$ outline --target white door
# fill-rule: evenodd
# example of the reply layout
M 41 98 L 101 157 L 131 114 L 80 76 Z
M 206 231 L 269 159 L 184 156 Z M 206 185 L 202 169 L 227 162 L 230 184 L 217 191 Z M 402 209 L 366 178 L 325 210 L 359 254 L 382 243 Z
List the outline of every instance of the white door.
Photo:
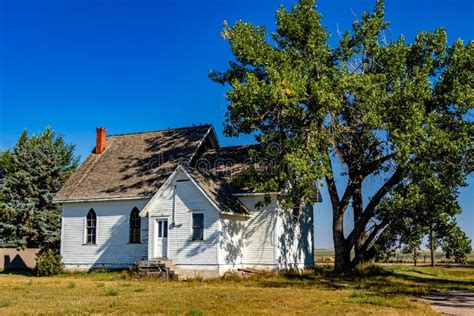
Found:
M 168 235 L 168 220 L 166 219 L 157 219 L 156 222 L 156 229 L 155 250 L 155 257 L 167 257 L 167 251 L 168 241 L 167 243 Z

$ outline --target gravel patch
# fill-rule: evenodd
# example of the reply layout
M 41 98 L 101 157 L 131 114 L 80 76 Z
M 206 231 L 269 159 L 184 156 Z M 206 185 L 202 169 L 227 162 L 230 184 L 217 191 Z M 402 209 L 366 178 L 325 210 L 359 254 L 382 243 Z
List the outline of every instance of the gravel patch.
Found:
M 450 291 L 444 294 L 438 293 L 427 295 L 421 297 L 421 301 L 429 303 L 434 310 L 441 313 L 445 315 L 453 315 L 474 316 L 474 292 L 465 290 L 457 290 L 455 291 Z

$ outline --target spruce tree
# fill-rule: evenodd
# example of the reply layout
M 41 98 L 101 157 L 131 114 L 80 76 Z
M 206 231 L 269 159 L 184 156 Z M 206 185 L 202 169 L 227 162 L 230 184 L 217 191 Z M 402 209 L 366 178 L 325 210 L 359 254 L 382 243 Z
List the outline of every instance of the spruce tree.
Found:
M 78 165 L 78 159 L 74 155 L 74 145 L 66 144 L 61 135 L 57 136 L 51 127 L 47 127 L 42 134 L 29 136 L 26 130 L 22 132 L 16 145 L 12 148 L 0 153 L 0 239 L 3 239 L 3 246 L 10 246 L 22 248 L 31 247 L 58 248 L 60 237 L 60 206 L 52 203 L 53 196 L 62 186 Z

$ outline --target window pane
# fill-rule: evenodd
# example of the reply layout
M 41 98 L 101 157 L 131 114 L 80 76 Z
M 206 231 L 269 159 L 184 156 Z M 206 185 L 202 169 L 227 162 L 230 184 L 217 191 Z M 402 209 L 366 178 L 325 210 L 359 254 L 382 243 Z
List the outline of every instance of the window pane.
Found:
M 203 230 L 200 228 L 194 228 L 193 233 L 193 240 L 203 240 Z
M 132 228 L 131 231 L 130 242 L 133 243 L 140 243 L 140 230 L 137 228 Z
M 193 214 L 193 240 L 203 240 L 204 220 L 204 214 Z
M 167 236 L 168 234 L 168 221 L 164 221 L 164 232 L 163 237 L 165 238 L 169 237 Z
M 198 227 L 204 226 L 203 225 L 203 214 L 193 214 L 193 226 Z
M 86 243 L 91 244 L 95 244 L 96 242 L 96 215 L 93 209 L 92 209 L 88 212 L 86 222 Z
M 141 228 L 141 219 L 139 216 L 139 212 L 137 208 L 134 208 L 131 213 L 130 216 L 130 243 L 139 243 L 141 242 L 140 238 Z
M 95 232 L 94 234 L 93 230 L 88 230 L 87 237 L 87 243 L 93 243 L 91 244 L 95 243 Z
M 158 237 L 160 237 L 161 239 L 162 235 L 162 226 L 163 222 L 162 221 L 158 221 Z

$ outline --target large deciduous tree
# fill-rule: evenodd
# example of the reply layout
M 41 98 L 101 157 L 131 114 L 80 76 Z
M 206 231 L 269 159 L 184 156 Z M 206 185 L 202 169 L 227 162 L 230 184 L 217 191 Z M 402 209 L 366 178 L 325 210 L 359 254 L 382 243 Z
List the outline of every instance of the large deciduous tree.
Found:
M 74 157 L 74 146 L 64 142 L 62 136 L 56 136 L 51 128 L 47 128 L 42 134 L 29 137 L 26 129 L 20 136 L 18 142 L 13 148 L 0 153 L 0 236 L 5 246 L 58 248 L 60 238 L 60 207 L 52 203 L 53 196 L 62 186 L 77 166 L 79 160 Z
M 464 184 L 472 165 L 473 123 L 466 118 L 473 106 L 474 43 L 456 40 L 452 45 L 448 44 L 446 32 L 441 28 L 431 32 L 419 32 L 413 42 L 407 42 L 403 36 L 393 41 L 385 33 L 388 24 L 384 19 L 384 1 L 377 1 L 372 13 L 365 13 L 353 23 L 352 30 L 334 35 L 340 38 L 335 48 L 328 44 L 329 35 L 316 8 L 314 0 L 300 0 L 290 11 L 282 7 L 276 13 L 276 31 L 269 36 L 265 28 L 240 21 L 231 26 L 224 24 L 223 37 L 229 42 L 235 58 L 225 72 L 212 71 L 209 76 L 215 81 L 230 86 L 227 92 L 228 106 L 225 124 L 226 135 L 253 134 L 261 145 L 254 155 L 278 162 L 278 167 L 269 172 L 259 172 L 258 168 L 249 167 L 245 175 L 247 184 L 257 189 L 275 191 L 284 188 L 281 202 L 287 206 L 300 207 L 311 201 L 316 191 L 315 182 L 322 181 L 327 187 L 332 205 L 333 221 L 333 238 L 336 255 L 335 270 L 339 272 L 350 270 L 358 263 L 369 259 L 376 253 L 377 241 L 385 238 L 397 217 L 386 206 L 415 196 L 420 183 L 448 193 L 450 199 L 456 199 L 458 187 Z M 344 215 L 351 206 L 353 210 L 354 226 L 350 232 L 344 232 Z M 335 170 L 341 170 L 346 185 L 341 192 L 337 187 Z M 368 181 L 382 184 L 369 196 L 363 186 Z M 333 169 L 334 164 L 340 164 L 341 168 Z M 355 250 L 355 256 L 351 257 L 351 250 Z

